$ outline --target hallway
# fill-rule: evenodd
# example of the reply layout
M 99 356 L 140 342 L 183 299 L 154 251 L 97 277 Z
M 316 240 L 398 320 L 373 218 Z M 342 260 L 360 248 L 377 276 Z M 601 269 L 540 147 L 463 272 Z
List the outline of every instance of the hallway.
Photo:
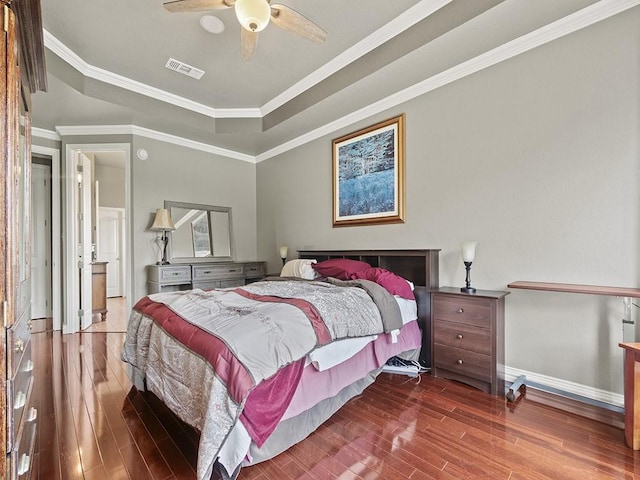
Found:
M 126 310 L 126 299 L 123 297 L 115 297 L 111 298 L 107 298 L 107 314 L 105 322 L 100 320 L 100 314 L 93 314 L 93 323 L 83 332 L 88 333 L 100 332 L 113 333 L 126 332 L 128 316 L 130 314 Z

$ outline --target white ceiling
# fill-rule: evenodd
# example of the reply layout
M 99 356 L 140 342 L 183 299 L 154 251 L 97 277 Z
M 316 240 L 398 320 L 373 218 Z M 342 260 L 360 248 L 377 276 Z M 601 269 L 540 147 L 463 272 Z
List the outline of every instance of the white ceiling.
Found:
M 345 127 L 423 93 L 561 36 L 639 4 L 640 0 L 371 0 L 281 0 L 327 30 L 328 42 L 319 46 L 270 25 L 261 33 L 255 58 L 249 61 L 240 60 L 240 27 L 232 9 L 195 13 L 168 13 L 160 0 L 41 0 L 49 85 L 48 91 L 33 96 L 33 126 L 43 130 L 78 133 L 69 127 L 93 126 L 95 132 L 107 132 L 106 126 L 128 126 L 149 135 L 170 135 L 259 159 L 315 136 Z M 170 56 L 207 72 L 199 81 L 163 67 Z M 225 32 L 214 36 L 198 26 L 202 14 L 214 14 L 225 23 Z

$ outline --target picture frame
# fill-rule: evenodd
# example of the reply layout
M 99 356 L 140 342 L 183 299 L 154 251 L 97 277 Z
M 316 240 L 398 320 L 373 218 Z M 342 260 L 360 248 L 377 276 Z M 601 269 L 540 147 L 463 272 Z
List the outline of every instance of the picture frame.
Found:
M 405 113 L 333 140 L 333 166 L 332 170 L 333 184 L 333 227 L 398 223 L 404 223 L 405 189 Z

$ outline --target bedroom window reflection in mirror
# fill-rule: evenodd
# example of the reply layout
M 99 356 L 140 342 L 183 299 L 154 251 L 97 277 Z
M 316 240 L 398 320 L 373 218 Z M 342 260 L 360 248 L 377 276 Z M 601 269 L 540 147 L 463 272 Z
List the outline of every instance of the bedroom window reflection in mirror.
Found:
M 231 208 L 227 207 L 169 201 L 165 201 L 164 206 L 170 211 L 176 230 L 172 232 L 169 247 L 169 256 L 172 263 L 215 262 L 233 261 L 232 225 L 231 220 Z

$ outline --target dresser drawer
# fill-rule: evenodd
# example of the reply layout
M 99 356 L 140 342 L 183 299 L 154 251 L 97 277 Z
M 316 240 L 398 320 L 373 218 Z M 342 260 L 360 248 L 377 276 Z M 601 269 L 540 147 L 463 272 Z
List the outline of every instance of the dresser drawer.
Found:
M 256 278 L 262 278 L 265 274 L 265 268 L 264 263 L 261 262 L 257 263 L 250 263 L 244 264 L 244 276 L 251 279 Z
M 222 280 L 208 281 L 204 281 L 193 284 L 193 288 L 196 289 L 206 290 L 222 288 L 228 288 L 244 286 L 244 278 L 240 278 L 236 279 Z
M 148 267 L 148 277 L 149 281 L 157 282 L 166 284 L 175 283 L 183 283 L 191 281 L 191 265 L 167 265 L 157 266 L 153 265 Z
M 472 298 L 468 296 L 460 296 L 435 294 L 433 298 L 433 318 L 435 322 L 442 321 L 442 320 L 489 328 L 491 327 L 491 302 L 483 298 Z
M 31 359 L 31 342 L 28 342 L 27 346 L 19 364 L 17 373 L 13 378 L 7 380 L 7 408 L 11 413 L 8 419 L 7 432 L 9 445 L 13 444 L 23 417 L 29 403 L 31 391 L 33 383 L 33 363 Z
M 11 452 L 11 468 L 12 470 L 10 478 L 21 480 L 26 480 L 31 478 L 31 472 L 33 464 L 33 459 L 35 450 L 37 410 L 31 406 L 27 413 L 16 447 Z
M 14 378 L 17 373 L 23 358 L 27 352 L 28 345 L 30 338 L 31 321 L 28 317 L 30 311 L 28 308 L 19 321 L 6 331 L 6 335 L 7 349 L 6 353 L 7 359 L 7 369 L 9 378 Z M 30 354 L 27 356 L 30 358 Z
M 436 344 L 434 346 L 434 364 L 436 368 L 443 369 L 484 381 L 490 382 L 492 379 L 492 368 L 494 367 L 490 356 L 458 348 Z
M 244 277 L 243 265 L 232 264 L 234 265 L 211 265 L 193 266 L 193 282 L 195 288 L 195 284 L 211 280 L 220 280 L 243 279 Z
M 491 331 L 485 328 L 481 328 L 459 323 L 440 321 L 435 321 L 433 338 L 434 344 L 438 344 L 457 348 L 474 352 L 485 355 L 491 355 L 492 339 Z

